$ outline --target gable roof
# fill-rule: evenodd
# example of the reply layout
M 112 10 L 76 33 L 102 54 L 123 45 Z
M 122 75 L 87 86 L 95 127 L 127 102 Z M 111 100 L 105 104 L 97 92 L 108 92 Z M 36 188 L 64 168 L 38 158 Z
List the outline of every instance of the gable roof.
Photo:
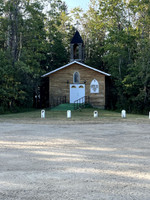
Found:
M 96 69 L 84 64 L 77 61 L 72 61 L 74 62 L 71 62 L 61 67 L 49 72 L 50 73 L 47 73 L 41 76 L 44 77 L 49 76 L 49 75 L 54 73 L 69 66 L 73 64 L 78 64 L 82 66 L 92 70 L 100 73 L 107 76 L 111 76 L 111 74 L 106 73 L 100 70 Z
M 83 43 L 82 37 L 80 35 L 78 31 L 77 30 L 74 36 L 71 41 L 71 44 L 74 44 Z

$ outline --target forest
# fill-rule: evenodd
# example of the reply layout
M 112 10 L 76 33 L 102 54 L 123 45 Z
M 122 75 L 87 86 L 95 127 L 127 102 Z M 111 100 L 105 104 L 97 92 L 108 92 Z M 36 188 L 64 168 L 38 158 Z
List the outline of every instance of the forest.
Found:
M 39 88 L 42 83 L 41 75 L 60 67 L 69 62 L 70 56 L 70 42 L 77 28 L 80 33 L 85 43 L 85 64 L 86 64 L 111 74 L 111 100 L 108 109 L 114 110 L 125 109 L 131 113 L 148 113 L 150 110 L 150 4 L 149 0 L 91 0 L 87 12 L 78 7 L 69 11 L 66 4 L 61 0 L 0 0 L 0 113 L 4 113 L 7 111 L 17 111 L 21 108 L 30 108 L 34 106 L 34 98 L 39 96 Z

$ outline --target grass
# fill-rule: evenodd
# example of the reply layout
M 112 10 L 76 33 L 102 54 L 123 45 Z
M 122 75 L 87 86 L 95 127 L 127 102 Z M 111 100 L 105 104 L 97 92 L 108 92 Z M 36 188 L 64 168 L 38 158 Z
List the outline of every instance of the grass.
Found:
M 73 111 L 74 109 L 74 104 L 61 104 L 57 106 L 53 108 L 52 107 L 52 111 L 65 111 L 69 110 Z
M 90 108 L 84 108 L 86 109 L 78 110 L 74 111 L 74 110 L 71 111 L 71 115 L 72 115 L 71 119 L 67 119 L 69 120 L 78 121 L 98 121 L 103 120 L 107 121 L 112 120 L 119 121 L 117 120 L 124 120 L 122 119 L 121 119 L 121 115 L 120 112 L 117 112 L 105 110 Z M 33 110 L 33 111 L 18 113 L 6 114 L 0 115 L 0 121 L 13 120 L 26 120 L 29 122 L 33 120 L 34 121 L 41 120 L 41 110 Z M 51 109 L 46 109 L 46 120 L 48 120 L 48 119 L 57 121 L 58 120 L 66 120 L 67 118 L 67 114 L 66 110 L 59 110 L 55 109 L 49 110 Z M 127 114 L 127 118 L 125 120 L 134 120 L 132 119 L 141 120 L 148 120 L 148 115 L 141 115 L 131 114 Z M 94 118 L 93 116 L 93 112 L 96 110 L 97 110 L 99 115 L 98 118 Z

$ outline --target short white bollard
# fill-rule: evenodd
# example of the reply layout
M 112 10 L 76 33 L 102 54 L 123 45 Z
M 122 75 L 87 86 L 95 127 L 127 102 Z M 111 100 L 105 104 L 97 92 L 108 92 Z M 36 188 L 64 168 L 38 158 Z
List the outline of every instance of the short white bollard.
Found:
M 45 118 L 45 110 L 41 110 L 41 118 Z
M 98 111 L 94 111 L 94 118 L 97 118 L 98 116 Z
M 67 110 L 67 118 L 71 118 L 71 110 Z
M 126 111 L 124 110 L 121 111 L 121 116 L 122 118 L 126 118 Z
M 149 120 L 150 118 L 150 111 L 149 113 Z

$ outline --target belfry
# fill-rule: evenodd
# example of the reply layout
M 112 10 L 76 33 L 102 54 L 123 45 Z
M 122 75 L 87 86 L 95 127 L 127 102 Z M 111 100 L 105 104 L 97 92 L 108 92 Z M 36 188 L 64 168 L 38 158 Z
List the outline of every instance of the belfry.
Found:
M 71 55 L 70 58 L 70 62 L 75 61 L 76 61 L 84 63 L 84 44 L 82 39 L 78 31 L 76 31 L 75 34 L 72 39 L 70 45 L 71 52 L 70 55 Z

